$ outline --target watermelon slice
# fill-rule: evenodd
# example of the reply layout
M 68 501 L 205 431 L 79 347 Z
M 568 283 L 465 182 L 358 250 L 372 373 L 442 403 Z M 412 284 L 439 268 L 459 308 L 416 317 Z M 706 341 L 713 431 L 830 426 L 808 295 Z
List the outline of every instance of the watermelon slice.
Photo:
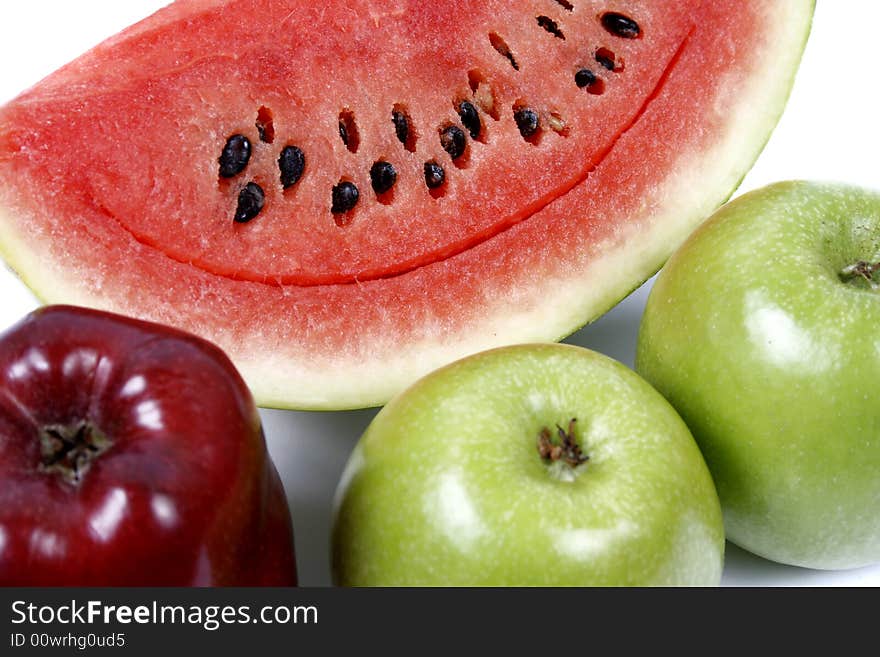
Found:
M 222 346 L 236 362 L 262 406 L 342 409 L 379 404 L 421 375 L 458 357 L 500 344 L 559 339 L 601 314 L 657 270 L 693 227 L 729 196 L 759 153 L 782 110 L 810 27 L 812 0 L 564 1 L 437 0 L 433 2 L 262 0 L 180 0 L 83 55 L 0 109 L 0 242 L 4 257 L 41 299 L 104 308 L 198 332 Z

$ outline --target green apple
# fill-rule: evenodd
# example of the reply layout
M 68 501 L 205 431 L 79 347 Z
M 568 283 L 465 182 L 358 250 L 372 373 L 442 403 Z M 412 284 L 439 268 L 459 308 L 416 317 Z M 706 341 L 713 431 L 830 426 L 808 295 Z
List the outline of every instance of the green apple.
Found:
M 747 194 L 728 204 L 697 231 L 667 263 L 651 292 L 640 329 L 636 367 L 674 406 L 691 429 L 712 472 L 722 504 L 728 538 L 748 550 L 779 562 L 822 569 L 855 567 L 880 560 L 880 287 L 880 194 L 843 186 L 787 181 Z
M 375 418 L 356 447 L 346 467 L 337 493 L 332 559 L 334 582 L 344 585 L 714 585 L 719 582 L 723 561 L 723 528 L 719 502 L 706 465 L 686 426 L 663 398 L 632 371 L 606 357 L 579 347 L 560 345 L 524 345 L 493 350 L 464 359 L 431 374 L 390 402 Z

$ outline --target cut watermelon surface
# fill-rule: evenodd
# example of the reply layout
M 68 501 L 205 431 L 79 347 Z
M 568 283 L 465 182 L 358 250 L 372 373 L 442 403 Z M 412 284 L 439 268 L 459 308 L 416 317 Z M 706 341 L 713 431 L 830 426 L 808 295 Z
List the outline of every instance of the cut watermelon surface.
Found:
M 559 339 L 601 314 L 653 273 L 694 227 L 728 197 L 757 156 L 783 109 L 808 32 L 813 3 L 804 0 L 731 2 L 331 2 L 186 0 L 174 3 L 67 65 L 0 110 L 0 246 L 5 258 L 42 300 L 99 307 L 177 326 L 212 339 L 231 355 L 262 405 L 303 408 L 346 408 L 379 404 L 423 374 L 458 357 L 500 344 Z

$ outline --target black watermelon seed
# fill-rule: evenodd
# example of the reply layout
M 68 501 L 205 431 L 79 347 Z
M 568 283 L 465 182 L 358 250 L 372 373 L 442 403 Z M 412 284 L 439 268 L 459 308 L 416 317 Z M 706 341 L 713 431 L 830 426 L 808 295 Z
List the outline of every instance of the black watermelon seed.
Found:
M 370 170 L 370 175 L 372 188 L 377 194 L 381 194 L 390 190 L 396 182 L 397 178 L 397 173 L 395 167 L 389 162 L 380 160 L 374 163 Z
M 349 138 L 348 134 L 347 127 L 344 122 L 340 120 L 338 124 L 338 129 L 340 137 L 344 145 L 349 146 Z
M 332 187 L 332 196 L 331 213 L 338 214 L 348 212 L 354 208 L 358 201 L 359 197 L 359 192 L 357 187 L 353 182 L 343 181 Z
M 247 223 L 258 215 L 264 206 L 265 196 L 263 190 L 257 183 L 249 182 L 246 186 L 241 189 L 238 196 L 237 206 L 234 217 L 235 223 Z
M 280 172 L 280 178 L 283 189 L 287 189 L 298 182 L 304 172 L 305 160 L 304 152 L 298 146 L 286 146 L 281 152 L 278 161 Z
M 603 67 L 610 71 L 614 71 L 615 67 L 615 62 L 613 58 L 607 54 L 607 50 L 599 49 L 595 54 L 595 60 Z
M 584 88 L 595 84 L 597 77 L 591 70 L 584 68 L 577 71 L 574 78 L 577 86 L 580 88 Z
M 636 21 L 622 14 L 614 12 L 606 12 L 601 17 L 601 24 L 608 32 L 619 37 L 630 39 L 638 38 L 640 34 L 640 28 Z
M 538 25 L 557 38 L 564 40 L 566 39 L 558 24 L 547 16 L 541 15 L 536 18 Z
M 409 135 L 409 125 L 407 117 L 404 113 L 397 111 L 392 111 L 392 120 L 395 128 L 395 132 L 398 139 L 402 144 L 406 145 Z
M 246 136 L 239 134 L 233 134 L 226 142 L 218 160 L 219 164 L 219 176 L 226 178 L 230 178 L 242 172 L 248 164 L 251 153 L 251 144 Z
M 533 135 L 537 132 L 539 125 L 539 118 L 537 113 L 530 108 L 526 107 L 515 109 L 514 116 L 515 121 L 520 132 L 523 137 L 527 138 Z
M 464 154 L 466 146 L 466 138 L 464 132 L 457 126 L 451 125 L 442 129 L 440 133 L 440 142 L 443 149 L 455 160 L 459 158 Z
M 424 175 L 426 184 L 429 189 L 436 189 L 443 185 L 445 178 L 445 174 L 444 170 L 440 165 L 433 161 L 425 162 L 424 169 Z
M 464 101 L 459 104 L 458 113 L 464 126 L 469 132 L 471 138 L 476 139 L 479 137 L 482 127 L 480 116 L 475 106 L 468 101 Z

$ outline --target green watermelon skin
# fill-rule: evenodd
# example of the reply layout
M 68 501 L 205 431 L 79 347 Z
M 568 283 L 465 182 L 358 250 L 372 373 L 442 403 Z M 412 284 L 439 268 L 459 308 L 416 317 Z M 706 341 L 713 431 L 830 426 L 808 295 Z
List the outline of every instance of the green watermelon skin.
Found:
M 613 8 L 639 17 L 645 34 L 632 41 L 602 32 L 600 3 L 578 3 L 571 13 L 556 3 L 399 3 L 400 12 L 377 12 L 371 3 L 239 2 L 177 2 L 63 68 L 0 110 L 0 240 L 4 257 L 41 299 L 109 309 L 195 331 L 220 344 L 237 363 L 261 405 L 297 408 L 353 408 L 380 404 L 421 375 L 461 356 L 502 344 L 559 339 L 600 315 L 658 269 L 685 236 L 731 194 L 758 154 L 782 112 L 809 29 L 813 2 L 698 2 L 669 5 L 619 2 Z M 460 121 L 454 103 L 466 99 L 478 106 L 486 133 L 468 141 L 465 161 L 452 161 L 437 143 L 436 129 Z M 245 174 L 231 181 L 217 180 L 217 157 L 227 136 L 236 132 L 249 133 L 255 149 Z M 304 145 L 307 171 L 292 193 L 275 185 L 278 150 L 293 142 Z M 231 222 L 237 192 L 252 179 L 267 189 L 266 208 L 246 225 Z M 394 160 L 399 180 L 391 199 L 373 196 L 366 173 L 372 161 Z M 329 210 L 331 185 L 349 178 L 362 190 L 357 208 L 340 222 Z M 511 110 L 524 100 L 536 105 L 543 128 L 538 140 L 523 140 Z M 420 138 L 412 152 L 395 140 L 389 109 L 403 103 Z M 571 82 L 574 69 L 588 64 L 608 80 L 604 95 L 587 94 Z M 420 170 L 429 158 L 444 164 L 449 181 L 439 196 L 426 192 Z M 524 10 L 527 17 L 551 13 L 566 36 L 564 40 L 513 19 Z M 589 58 L 598 45 L 609 45 L 626 69 L 606 73 Z M 355 115 L 360 142 L 354 152 L 337 135 L 343 109 Z M 261 143 L 253 122 L 260 108 L 270 108 L 276 138 Z M 486 36 L 501 34 L 517 58 L 517 71 Z M 486 84 L 490 89 L 497 120 L 485 106 Z

